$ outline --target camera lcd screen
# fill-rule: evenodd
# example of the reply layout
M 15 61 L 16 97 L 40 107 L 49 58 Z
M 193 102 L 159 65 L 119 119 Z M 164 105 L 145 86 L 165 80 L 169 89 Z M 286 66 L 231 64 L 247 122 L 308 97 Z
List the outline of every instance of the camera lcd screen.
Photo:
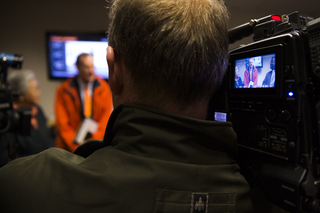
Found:
M 276 66 L 276 53 L 261 55 L 256 56 L 237 59 L 235 61 L 233 71 L 234 69 L 234 89 L 251 88 L 275 88 L 276 82 L 276 71 L 277 73 Z
M 214 115 L 214 120 L 217 121 L 226 122 L 227 120 L 227 113 L 223 112 L 215 112 Z

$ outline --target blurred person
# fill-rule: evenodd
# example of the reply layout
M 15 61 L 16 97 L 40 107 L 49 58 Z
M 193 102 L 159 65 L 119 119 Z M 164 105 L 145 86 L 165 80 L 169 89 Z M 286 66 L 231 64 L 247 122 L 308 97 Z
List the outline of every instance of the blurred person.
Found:
M 7 81 L 11 89 L 13 94 L 19 94 L 13 98 L 13 108 L 16 110 L 23 108 L 31 110 L 30 131 L 30 135 L 22 135 L 16 132 L 7 132 L 0 135 L 1 157 L 0 167 L 4 165 L 13 159 L 39 153 L 42 151 L 54 146 L 54 133 L 47 125 L 47 120 L 39 104 L 40 98 L 40 91 L 38 82 L 33 71 L 29 70 L 23 70 L 19 71 L 13 71 L 9 73 Z
M 220 86 L 228 64 L 228 35 L 227 31 L 228 13 L 223 1 L 215 0 L 116 0 L 111 2 L 109 18 L 109 45 L 107 49 L 107 59 L 109 67 L 109 82 L 113 97 L 114 110 L 109 120 L 103 142 L 88 142 L 77 148 L 74 153 L 59 149 L 51 149 L 41 154 L 14 161 L 0 169 L 0 195 L 6 195 L 0 202 L 2 208 L 11 212 L 27 211 L 34 212 L 133 212 L 145 213 L 156 212 L 254 212 L 249 196 L 250 186 L 241 174 L 236 160 L 237 152 L 236 136 L 231 123 L 205 120 L 208 104 L 213 94 Z M 19 193 L 10 193 L 10 186 L 19 189 Z
M 254 59 L 252 58 L 250 58 L 248 62 L 248 66 L 245 71 L 244 74 L 244 86 L 247 87 L 253 87 L 257 85 L 258 79 L 258 71 L 256 67 L 255 67 L 253 63 L 254 63 Z
M 243 83 L 241 77 L 239 75 L 239 69 L 237 65 L 235 68 L 235 88 L 242 88 L 243 87 Z
M 272 58 L 270 62 L 270 68 L 271 70 L 266 74 L 262 84 L 263 87 L 271 87 L 271 88 L 275 87 L 275 76 L 276 78 L 275 73 L 275 57 L 272 57 Z
M 98 127 L 96 131 L 92 134 L 89 133 L 85 139 L 103 139 L 106 126 L 110 115 L 113 108 L 112 103 L 112 97 L 110 88 L 107 82 L 94 74 L 94 69 L 93 56 L 84 52 L 77 57 L 76 65 L 78 70 L 78 75 L 65 81 L 65 82 L 58 87 L 56 94 L 55 105 L 56 125 L 58 132 L 56 143 L 57 147 L 65 149 L 72 152 L 84 141 L 76 142 L 75 139 L 77 131 L 85 118 L 91 119 L 91 121 L 96 123 Z M 86 101 L 86 96 L 89 99 Z

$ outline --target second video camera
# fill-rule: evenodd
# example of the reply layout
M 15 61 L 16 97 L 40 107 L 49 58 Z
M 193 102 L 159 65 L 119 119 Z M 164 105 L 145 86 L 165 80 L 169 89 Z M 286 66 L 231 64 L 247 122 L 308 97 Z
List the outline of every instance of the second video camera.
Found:
M 12 132 L 17 133 L 23 135 L 30 135 L 30 131 L 31 107 L 21 107 L 15 110 L 13 106 L 13 101 L 12 97 L 19 94 L 13 94 L 10 88 L 7 84 L 7 75 L 9 67 L 20 69 L 25 58 L 21 55 L 16 54 L 12 54 L 0 52 L 0 135 L 7 132 Z

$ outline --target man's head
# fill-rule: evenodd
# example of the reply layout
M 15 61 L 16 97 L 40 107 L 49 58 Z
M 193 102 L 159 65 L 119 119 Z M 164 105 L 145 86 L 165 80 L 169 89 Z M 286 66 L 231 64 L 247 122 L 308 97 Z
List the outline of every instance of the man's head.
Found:
M 238 77 L 239 77 L 239 69 L 237 65 L 235 68 L 235 76 Z
M 249 68 L 252 68 L 253 66 L 254 60 L 255 59 L 251 58 L 249 60 Z
M 270 68 L 271 70 L 275 70 L 275 57 L 272 57 L 271 61 L 270 62 Z
M 93 59 L 92 55 L 85 53 L 83 53 L 78 56 L 76 63 L 77 68 L 79 72 L 79 76 L 82 81 L 86 83 L 90 82 L 88 81 L 92 81 L 95 79 L 94 70 L 94 66 Z
M 227 50 L 228 46 L 227 24 L 228 18 L 228 12 L 222 0 L 114 0 L 110 9 L 109 44 L 114 50 L 114 61 L 121 61 L 122 65 L 115 68 L 124 67 L 130 77 L 124 83 L 132 87 L 130 101 L 158 108 L 164 108 L 171 105 L 180 110 L 207 104 L 209 99 L 220 84 L 224 75 L 228 62 Z M 108 60 L 110 73 L 113 72 L 113 61 Z M 112 80 L 109 79 L 110 86 L 114 93 Z M 109 48 L 108 53 L 113 53 Z

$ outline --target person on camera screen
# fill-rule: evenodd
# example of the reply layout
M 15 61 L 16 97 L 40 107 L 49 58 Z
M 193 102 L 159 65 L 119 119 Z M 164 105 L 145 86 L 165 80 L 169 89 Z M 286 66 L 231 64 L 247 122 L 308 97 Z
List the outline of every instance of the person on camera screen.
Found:
M 251 57 L 248 61 L 248 65 L 244 73 L 244 87 L 249 87 L 247 88 L 255 87 L 257 85 L 258 81 L 258 71 L 256 67 L 254 65 L 254 59 L 252 58 Z
M 274 88 L 275 86 L 275 76 L 276 78 L 275 73 L 275 57 L 272 57 L 270 63 L 270 68 L 271 70 L 266 74 L 262 84 L 262 87 L 267 87 Z

